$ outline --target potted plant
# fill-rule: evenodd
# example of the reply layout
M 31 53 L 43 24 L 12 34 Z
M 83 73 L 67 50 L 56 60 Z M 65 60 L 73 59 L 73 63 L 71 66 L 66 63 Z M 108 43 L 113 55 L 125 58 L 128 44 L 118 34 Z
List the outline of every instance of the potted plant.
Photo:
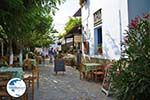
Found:
M 102 44 L 98 44 L 97 49 L 99 54 L 102 54 Z
M 86 0 L 80 0 L 80 6 L 83 7 L 84 3 L 88 1 Z
M 75 65 L 75 57 L 72 57 L 70 60 L 71 66 L 74 67 Z

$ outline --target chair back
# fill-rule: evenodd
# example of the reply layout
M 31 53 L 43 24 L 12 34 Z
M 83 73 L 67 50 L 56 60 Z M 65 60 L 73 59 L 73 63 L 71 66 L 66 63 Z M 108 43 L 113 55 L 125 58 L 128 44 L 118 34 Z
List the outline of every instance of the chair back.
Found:
M 0 92 L 2 89 L 6 89 L 7 84 L 8 82 L 12 77 L 12 73 L 4 72 L 0 72 Z
M 8 64 L 8 57 L 4 56 L 0 56 L 0 66 L 7 66 Z
M 86 55 L 87 56 L 82 56 L 81 60 L 83 60 L 80 62 L 84 63 L 88 63 L 92 61 L 91 60 L 90 57 Z
M 23 65 L 23 69 L 26 70 L 32 70 L 33 68 L 33 66 L 30 60 L 29 59 L 25 59 Z
M 12 73 L 4 72 L 0 72 L 0 100 L 4 97 L 8 97 L 10 98 L 12 97 L 7 93 L 7 89 L 6 89 L 8 81 L 12 78 Z M 9 100 L 10 100 L 10 99 L 9 98 Z M 12 100 L 13 99 L 11 99 L 11 100 Z
M 83 64 L 81 63 L 79 67 L 79 71 L 81 72 L 85 71 L 85 68 Z
M 0 72 L 0 81 L 6 80 L 10 80 L 12 78 L 13 74 L 9 72 Z

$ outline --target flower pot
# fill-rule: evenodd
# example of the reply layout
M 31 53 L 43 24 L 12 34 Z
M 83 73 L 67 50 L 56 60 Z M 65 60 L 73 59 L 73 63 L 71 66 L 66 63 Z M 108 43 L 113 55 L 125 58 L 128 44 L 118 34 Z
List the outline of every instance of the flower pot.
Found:
M 98 48 L 98 53 L 101 54 L 102 54 L 102 48 Z

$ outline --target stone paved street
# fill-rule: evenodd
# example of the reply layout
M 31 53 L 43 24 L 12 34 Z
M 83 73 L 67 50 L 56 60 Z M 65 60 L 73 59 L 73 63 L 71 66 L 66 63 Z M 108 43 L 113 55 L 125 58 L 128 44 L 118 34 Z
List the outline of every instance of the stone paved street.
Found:
M 66 69 L 66 71 L 64 75 L 60 72 L 56 75 L 53 70 L 53 66 L 52 64 L 50 65 L 40 66 L 40 84 L 39 89 L 36 89 L 35 98 L 35 100 L 113 100 L 110 98 L 106 97 L 104 93 L 102 93 L 100 87 L 100 83 L 93 82 L 84 80 L 80 80 L 79 77 L 79 72 L 71 67 L 67 66 Z

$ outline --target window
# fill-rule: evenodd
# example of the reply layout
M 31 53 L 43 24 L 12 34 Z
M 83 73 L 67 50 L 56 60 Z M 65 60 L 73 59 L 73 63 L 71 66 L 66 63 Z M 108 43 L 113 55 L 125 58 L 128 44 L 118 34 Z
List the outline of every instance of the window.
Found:
M 97 30 L 98 38 L 97 36 L 98 40 L 98 45 L 101 44 L 102 44 L 102 28 L 101 27 L 97 29 Z
M 102 54 L 102 27 L 97 27 L 99 28 L 95 28 L 94 31 L 94 39 L 95 41 L 94 40 L 95 44 L 94 42 L 95 46 L 95 54 Z

